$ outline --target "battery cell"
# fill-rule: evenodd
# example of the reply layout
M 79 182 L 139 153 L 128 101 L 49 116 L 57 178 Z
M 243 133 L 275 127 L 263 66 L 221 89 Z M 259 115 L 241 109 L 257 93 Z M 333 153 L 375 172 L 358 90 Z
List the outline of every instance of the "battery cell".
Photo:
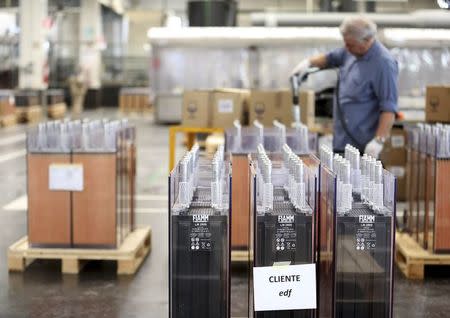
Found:
M 321 167 L 319 225 L 318 242 L 319 317 L 334 318 L 392 318 L 393 309 L 393 260 L 395 225 L 394 221 L 396 202 L 396 179 L 389 171 L 382 170 L 382 166 L 366 156 L 362 156 L 361 193 L 356 191 L 357 187 L 353 187 L 349 208 L 338 210 L 347 193 L 343 193 L 347 180 L 342 178 L 341 159 L 333 161 L 331 167 L 329 158 L 334 154 L 327 149 L 321 149 L 321 158 L 323 163 L 328 162 Z M 368 171 L 370 179 L 366 180 Z
M 172 215 L 171 230 L 173 235 L 172 240 L 173 247 L 171 251 L 172 255 L 172 298 L 171 305 L 172 317 L 205 317 L 216 317 L 223 318 L 228 317 L 228 242 L 228 216 L 216 212 L 209 208 L 198 208 L 194 207 L 177 215 Z
M 391 217 L 376 214 L 367 206 L 361 203 L 353 203 L 352 209 L 345 215 L 337 217 L 336 230 L 336 248 L 335 255 L 336 259 L 335 288 L 336 301 L 335 316 L 340 318 L 359 317 L 390 317 L 391 301 L 390 296 L 391 291 L 392 243 L 392 230 Z
M 291 265 L 304 264 L 310 264 L 315 262 L 315 222 L 314 213 L 317 190 L 318 159 L 313 156 L 307 157 L 308 165 L 303 166 L 303 160 L 299 159 L 291 151 L 289 147 L 285 146 L 283 156 L 276 154 L 270 156 L 273 169 L 270 178 L 273 183 L 273 194 L 271 207 L 260 204 L 266 200 L 259 197 L 264 194 L 262 184 L 257 182 L 253 192 L 254 202 L 256 202 L 256 212 L 254 216 L 255 229 L 254 254 L 254 263 L 255 267 L 266 266 L 272 266 L 277 263 L 284 262 Z M 254 313 L 254 317 L 261 318 L 308 318 L 315 317 L 316 310 L 280 310 L 276 311 L 260 311 Z M 293 186 L 293 182 L 304 182 L 303 194 L 306 202 L 299 201 L 297 195 L 301 195 L 300 188 Z M 303 175 L 295 180 L 292 172 L 299 172 L 295 168 L 302 167 Z M 266 183 L 262 166 L 260 170 L 262 175 L 261 179 Z M 260 160 L 257 162 L 265 162 Z
M 274 206 L 273 211 L 256 216 L 256 238 L 255 261 L 255 266 L 271 266 L 277 262 L 288 262 L 292 265 L 297 264 L 312 263 L 313 257 L 313 223 L 312 210 L 306 211 L 302 211 L 296 210 L 292 204 L 288 201 L 286 192 L 279 188 L 274 190 Z M 260 318 L 306 318 L 313 317 L 313 311 L 309 310 L 290 311 L 256 312 L 255 317 Z
M 230 181 L 229 170 L 221 160 L 211 162 L 201 159 L 199 164 L 196 153 L 188 156 L 188 160 L 178 164 L 169 177 L 169 318 L 189 318 L 193 317 L 206 318 L 212 317 L 225 318 L 230 317 L 229 260 L 230 249 L 229 242 L 229 205 Z

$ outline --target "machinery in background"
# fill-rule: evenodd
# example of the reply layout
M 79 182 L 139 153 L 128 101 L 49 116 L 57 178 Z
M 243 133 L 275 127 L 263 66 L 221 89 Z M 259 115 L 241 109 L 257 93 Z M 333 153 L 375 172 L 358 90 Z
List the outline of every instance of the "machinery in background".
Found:
M 189 26 L 194 27 L 209 27 L 232 26 L 236 26 L 238 9 L 237 6 L 237 1 L 225 0 L 213 1 L 215 2 L 199 0 L 188 0 L 188 6 Z
M 220 146 L 212 161 L 201 158 L 198 145 L 195 146 L 184 156 L 169 176 L 169 317 L 173 318 L 190 317 L 207 318 L 211 317 L 224 318 L 230 317 L 230 200 L 231 181 L 229 168 L 224 159 L 224 149 Z

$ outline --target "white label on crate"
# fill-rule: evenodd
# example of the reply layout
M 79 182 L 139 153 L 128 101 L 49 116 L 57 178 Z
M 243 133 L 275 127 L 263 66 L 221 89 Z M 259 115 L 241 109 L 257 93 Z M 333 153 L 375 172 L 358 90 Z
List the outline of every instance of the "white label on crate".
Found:
M 395 135 L 397 136 L 391 136 L 391 144 L 392 148 L 401 148 L 405 147 L 405 140 L 404 136 L 400 135 Z
M 316 264 L 303 264 L 301 265 L 280 266 L 258 267 L 254 267 L 254 299 L 255 311 L 293 310 L 299 310 L 314 309 L 317 307 L 316 302 Z
M 405 175 L 405 168 L 401 166 L 392 166 L 388 168 L 388 172 L 389 171 L 395 176 L 399 178 L 403 178 Z
M 218 112 L 221 113 L 232 113 L 233 111 L 234 104 L 232 99 L 220 99 L 218 102 Z
M 84 186 L 83 171 L 83 166 L 80 164 L 51 164 L 49 167 L 49 189 L 53 191 L 83 191 Z

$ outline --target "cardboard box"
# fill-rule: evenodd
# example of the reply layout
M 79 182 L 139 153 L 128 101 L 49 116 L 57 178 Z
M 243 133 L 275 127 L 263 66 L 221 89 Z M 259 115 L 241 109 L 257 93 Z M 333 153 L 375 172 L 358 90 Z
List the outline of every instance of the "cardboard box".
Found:
M 243 124 L 244 112 L 247 107 L 249 96 L 249 90 L 233 89 L 221 89 L 219 90 L 214 90 L 212 97 L 211 122 L 211 127 L 225 128 L 229 128 L 233 126 L 234 119 L 240 120 Z
M 272 126 L 274 119 L 278 119 L 277 114 L 281 113 L 280 108 L 282 108 L 282 103 L 280 100 L 280 96 L 279 91 L 273 90 L 252 90 L 250 94 L 249 111 L 249 125 L 252 125 L 255 120 L 257 120 L 265 126 Z
M 189 127 L 210 127 L 211 123 L 211 112 L 212 92 L 206 91 L 185 91 L 183 95 L 182 125 Z
M 426 93 L 426 105 L 425 109 L 427 122 L 450 122 L 450 85 L 443 86 L 428 86 Z
M 15 114 L 15 107 L 14 105 L 10 103 L 8 98 L 2 98 L 4 99 L 0 99 L 0 116 L 4 116 L 11 115 Z
M 384 166 L 400 166 L 405 167 L 407 158 L 406 143 L 406 133 L 403 129 L 399 128 L 393 128 L 391 132 L 391 136 L 387 139 L 384 145 L 382 153 L 380 155 L 380 159 Z
M 255 90 L 251 92 L 249 111 L 249 124 L 252 124 L 255 119 L 256 119 L 266 126 L 272 126 L 273 122 L 275 119 L 290 127 L 294 119 L 293 115 L 292 94 L 290 90 Z M 301 91 L 300 95 L 301 121 L 307 125 L 314 125 L 315 95 L 313 91 Z
M 315 92 L 312 90 L 303 90 L 305 91 L 300 91 L 299 99 L 301 115 L 301 122 L 308 126 L 310 128 L 314 126 L 315 124 Z

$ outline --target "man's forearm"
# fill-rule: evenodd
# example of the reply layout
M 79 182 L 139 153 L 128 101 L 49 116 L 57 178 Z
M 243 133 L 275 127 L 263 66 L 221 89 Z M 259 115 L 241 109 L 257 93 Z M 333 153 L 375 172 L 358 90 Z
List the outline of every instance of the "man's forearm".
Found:
M 309 59 L 311 66 L 321 68 L 325 68 L 327 65 L 327 59 L 325 54 L 320 54 L 313 56 L 310 58 Z
M 395 114 L 391 112 L 382 112 L 380 116 L 378 127 L 376 132 L 376 136 L 378 137 L 385 138 L 389 137 L 391 130 L 395 120 Z

